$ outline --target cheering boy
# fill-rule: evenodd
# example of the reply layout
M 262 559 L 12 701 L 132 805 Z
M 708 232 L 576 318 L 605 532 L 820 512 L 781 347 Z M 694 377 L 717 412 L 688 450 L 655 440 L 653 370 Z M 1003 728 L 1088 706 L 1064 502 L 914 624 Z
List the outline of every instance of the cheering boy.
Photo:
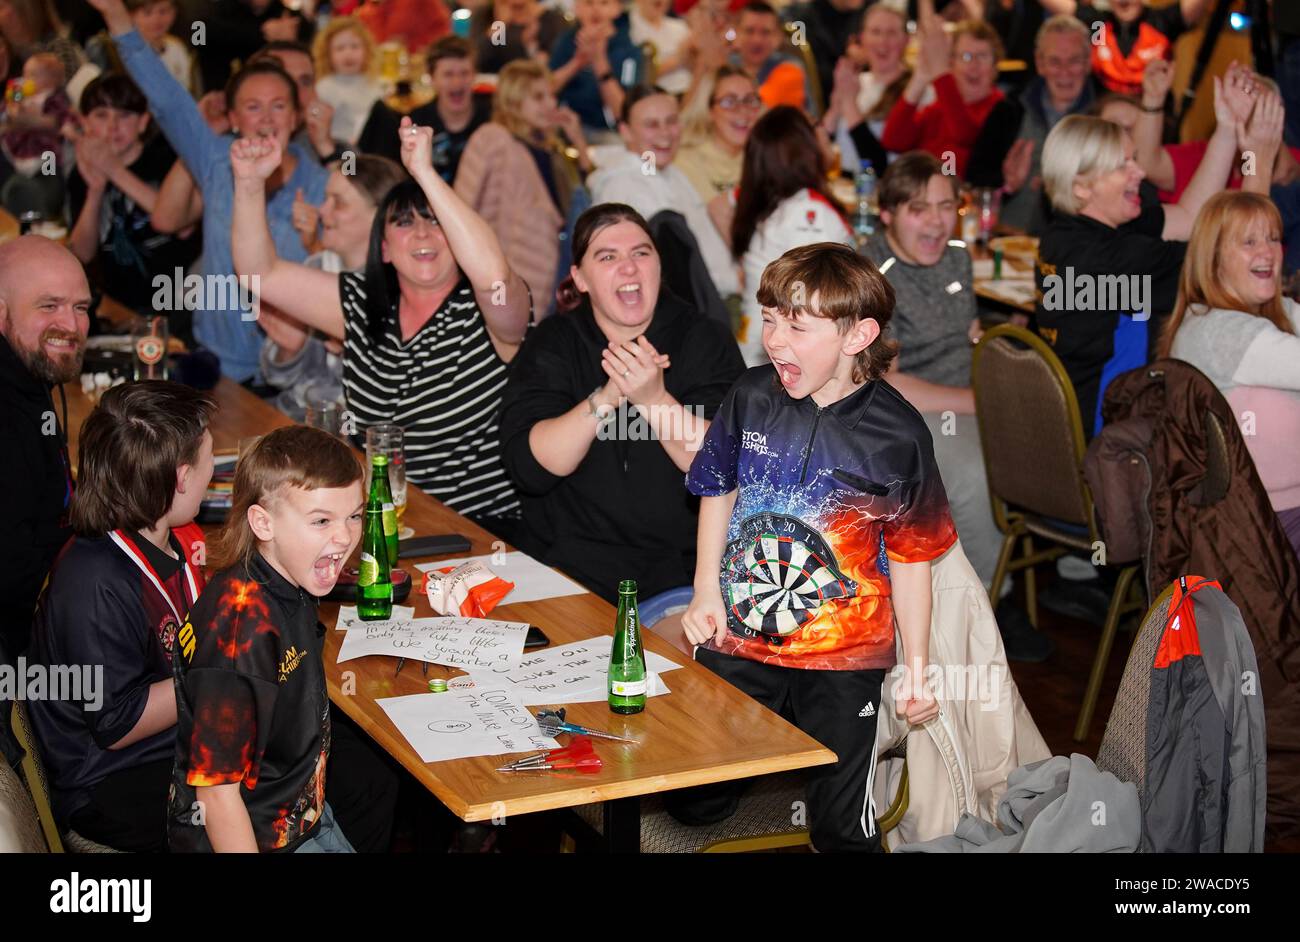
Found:
M 792 249 L 764 270 L 757 297 L 762 307 L 764 349 L 772 363 L 747 371 L 725 398 L 687 477 L 688 490 L 701 497 L 695 594 L 682 625 L 700 663 L 793 722 L 836 753 L 839 762 L 814 771 L 807 793 L 811 839 L 817 851 L 876 851 L 880 844 L 871 802 L 876 719 L 885 672 L 896 664 L 894 622 L 900 626 L 905 667 L 915 681 L 894 697 L 899 713 L 918 725 L 938 714 L 937 702 L 919 682 L 928 659 L 930 616 L 930 563 L 955 543 L 956 535 L 925 420 L 883 379 L 897 347 L 880 337 L 894 309 L 894 291 L 873 265 L 842 244 L 822 243 Z M 669 808 L 684 823 L 707 823 L 727 817 L 737 805 L 735 786 L 696 788 L 670 796 Z

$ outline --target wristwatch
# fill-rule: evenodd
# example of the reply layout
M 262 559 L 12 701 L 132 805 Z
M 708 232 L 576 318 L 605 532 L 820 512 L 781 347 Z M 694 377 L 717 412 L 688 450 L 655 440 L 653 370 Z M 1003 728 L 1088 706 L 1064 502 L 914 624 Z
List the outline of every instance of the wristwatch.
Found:
M 587 397 L 589 408 L 588 416 L 596 418 L 602 422 L 607 421 L 615 411 L 614 407 L 606 405 L 602 406 L 598 405 L 595 397 L 601 392 L 603 387 L 596 387 Z
M 612 71 L 608 71 L 597 77 L 598 84 L 602 84 L 605 82 L 614 78 Z

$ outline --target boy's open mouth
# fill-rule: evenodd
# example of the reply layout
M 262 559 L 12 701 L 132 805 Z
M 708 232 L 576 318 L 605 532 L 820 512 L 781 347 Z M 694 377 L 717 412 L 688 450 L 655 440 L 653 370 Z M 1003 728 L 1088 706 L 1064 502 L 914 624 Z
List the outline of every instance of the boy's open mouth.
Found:
M 783 361 L 773 359 L 772 362 L 777 369 L 780 380 L 785 387 L 789 388 L 796 384 L 801 376 L 801 369 L 793 364 Z
M 319 586 L 324 587 L 326 591 L 332 589 L 336 582 L 341 571 L 344 557 L 344 553 L 332 553 L 323 555 L 316 560 L 313 567 L 313 574 Z

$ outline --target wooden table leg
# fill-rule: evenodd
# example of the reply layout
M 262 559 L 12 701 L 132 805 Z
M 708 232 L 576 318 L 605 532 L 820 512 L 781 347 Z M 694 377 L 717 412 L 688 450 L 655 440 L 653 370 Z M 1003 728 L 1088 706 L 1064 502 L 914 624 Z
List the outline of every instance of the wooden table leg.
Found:
M 639 796 L 606 801 L 603 808 L 604 818 L 604 834 L 606 849 L 611 853 L 639 853 L 641 817 Z

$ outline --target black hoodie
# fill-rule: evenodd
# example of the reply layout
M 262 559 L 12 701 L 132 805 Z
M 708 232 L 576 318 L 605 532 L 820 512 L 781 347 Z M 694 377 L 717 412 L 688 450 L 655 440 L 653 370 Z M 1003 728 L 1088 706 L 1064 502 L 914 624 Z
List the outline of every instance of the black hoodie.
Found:
M 71 535 L 67 515 L 71 486 L 65 431 L 66 403 L 57 417 L 50 384 L 33 375 L 15 353 L 6 338 L 0 337 L 0 442 L 4 443 L 0 465 L 0 527 L 4 528 L 0 547 L 0 636 L 11 657 L 22 653 L 27 647 L 35 605 L 55 555 Z
M 527 440 L 534 424 L 567 412 L 608 381 L 600 360 L 608 341 L 597 324 L 586 300 L 577 310 L 551 316 L 532 329 L 514 361 L 503 397 L 501 419 L 502 458 L 524 504 L 524 517 L 536 555 L 610 601 L 616 600 L 619 580 L 637 579 L 641 599 L 693 582 L 698 501 L 685 489 L 684 476 L 633 409 L 621 408 L 606 437 L 596 439 L 575 471 L 566 477 L 554 476 L 538 463 Z M 702 315 L 662 289 L 646 337 L 656 349 L 672 359 L 664 378 L 666 390 L 681 404 L 698 408 L 709 419 L 745 365 L 728 328 Z

